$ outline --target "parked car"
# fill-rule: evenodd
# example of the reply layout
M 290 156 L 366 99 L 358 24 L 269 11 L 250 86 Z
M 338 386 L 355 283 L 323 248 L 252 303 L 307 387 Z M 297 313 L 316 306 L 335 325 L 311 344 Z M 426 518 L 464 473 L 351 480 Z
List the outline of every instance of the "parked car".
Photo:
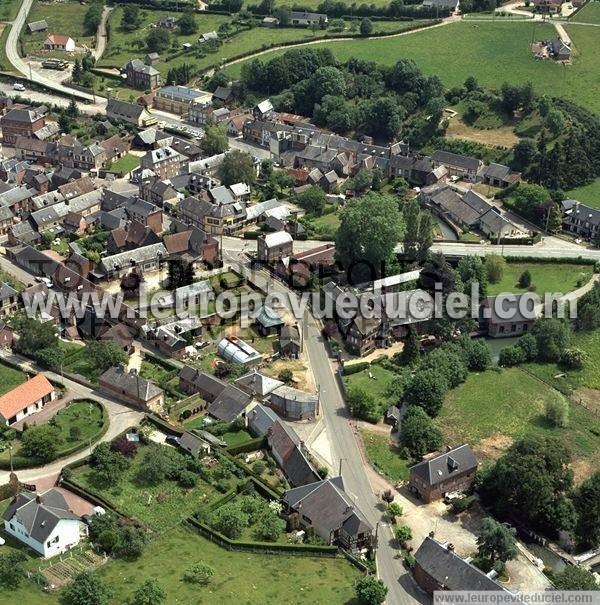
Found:
M 165 439 L 165 443 L 169 445 L 171 445 L 175 447 L 179 447 L 180 443 L 180 438 L 176 436 L 172 435 L 168 435 Z
M 15 82 L 13 86 L 13 89 L 17 91 L 21 91 L 22 92 L 26 90 L 25 86 L 22 84 L 18 82 Z

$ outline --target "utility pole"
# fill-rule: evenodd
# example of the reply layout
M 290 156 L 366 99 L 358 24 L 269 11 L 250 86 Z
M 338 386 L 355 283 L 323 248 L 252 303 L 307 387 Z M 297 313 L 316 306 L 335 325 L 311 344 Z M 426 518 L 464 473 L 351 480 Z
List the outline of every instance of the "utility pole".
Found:
M 10 466 L 10 471 L 12 475 L 14 471 L 13 466 L 13 461 L 12 450 L 13 452 L 12 442 L 9 446 L 9 450 Z

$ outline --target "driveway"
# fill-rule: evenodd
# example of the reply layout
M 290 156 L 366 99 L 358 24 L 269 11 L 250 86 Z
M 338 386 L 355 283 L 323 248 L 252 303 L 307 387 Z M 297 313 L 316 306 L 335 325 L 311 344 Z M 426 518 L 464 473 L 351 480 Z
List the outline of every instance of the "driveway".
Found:
M 30 372 L 42 372 L 49 378 L 63 383 L 67 389 L 69 396 L 75 398 L 88 398 L 102 403 L 108 412 L 110 424 L 108 430 L 99 442 L 110 441 L 131 426 L 137 426 L 143 417 L 143 413 L 131 409 L 116 399 L 105 395 L 53 372 L 41 370 L 31 361 L 7 351 L 0 351 L 0 356 L 14 363 L 18 363 L 22 368 Z M 16 473 L 20 481 L 27 483 L 33 483 L 37 480 L 52 475 L 58 475 L 65 465 L 84 458 L 90 454 L 94 444 L 93 442 L 90 447 L 70 456 L 55 461 L 44 466 L 24 470 L 20 470 Z M 6 471 L 0 471 L 0 485 L 8 482 L 10 472 Z

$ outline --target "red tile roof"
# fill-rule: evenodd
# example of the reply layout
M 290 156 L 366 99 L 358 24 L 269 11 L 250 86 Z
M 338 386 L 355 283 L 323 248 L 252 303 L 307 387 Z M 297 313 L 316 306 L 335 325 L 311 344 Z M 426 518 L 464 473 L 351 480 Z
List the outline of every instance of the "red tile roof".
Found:
M 39 374 L 4 395 L 0 399 L 0 415 L 7 420 L 11 418 L 21 411 L 25 409 L 30 405 L 48 395 L 55 389 L 43 374 Z

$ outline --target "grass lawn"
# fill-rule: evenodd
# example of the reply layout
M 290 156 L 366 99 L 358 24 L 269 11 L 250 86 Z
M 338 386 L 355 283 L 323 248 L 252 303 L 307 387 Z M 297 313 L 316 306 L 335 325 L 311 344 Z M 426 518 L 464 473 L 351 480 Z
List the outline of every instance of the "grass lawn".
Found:
M 57 436 L 58 442 L 56 458 L 60 458 L 75 448 L 83 449 L 91 442 L 96 441 L 104 423 L 104 412 L 100 406 L 90 401 L 81 400 L 71 404 L 57 413 L 50 422 L 58 431 Z M 13 444 L 13 458 L 25 458 L 20 452 L 21 448 L 20 441 L 16 440 Z M 8 463 L 10 457 L 8 449 L 0 453 L 0 461 Z M 70 431 L 74 426 L 78 431 L 78 437 L 72 437 Z M 26 458 L 32 462 L 31 466 L 39 465 L 39 461 L 33 458 Z
M 191 489 L 180 488 L 176 482 L 167 480 L 155 486 L 142 485 L 138 481 L 136 475 L 145 452 L 151 447 L 169 447 L 156 444 L 150 444 L 141 446 L 129 469 L 125 472 L 123 481 L 117 486 L 113 488 L 102 488 L 95 484 L 92 470 L 87 465 L 74 470 L 73 479 L 85 487 L 102 493 L 117 509 L 159 531 L 172 527 L 180 521 L 187 518 L 220 495 L 213 486 L 199 478 L 195 487 Z M 161 494 L 167 497 L 164 501 L 158 502 L 156 497 Z
M 96 382 L 101 372 L 88 357 L 86 347 L 77 344 L 67 343 L 61 341 L 59 345 L 65 352 L 66 356 L 63 366 L 64 371 L 80 375 L 92 382 Z
M 394 483 L 408 479 L 410 462 L 400 457 L 398 448 L 392 443 L 391 439 L 387 436 L 366 430 L 361 429 L 360 433 L 363 444 L 365 448 L 369 463 L 381 474 Z
M 165 396 L 167 403 L 171 403 L 177 400 L 187 397 L 179 391 L 179 380 L 178 375 L 179 371 L 176 367 L 170 371 L 149 357 L 145 357 L 142 362 L 140 374 L 144 378 L 153 381 L 165 390 Z
M 387 389 L 393 376 L 392 372 L 384 368 L 378 364 L 372 364 L 369 368 L 351 375 L 343 377 L 347 387 L 358 387 L 380 399 L 386 398 Z M 373 378 L 368 377 L 370 372 Z
M 0 396 L 12 390 L 26 381 L 27 377 L 25 373 L 10 366 L 0 363 Z
M 600 113 L 600 75 L 597 68 L 597 57 L 600 50 L 600 37 L 594 27 L 568 25 L 567 29 L 573 38 L 577 53 L 572 66 L 564 66 L 551 61 L 535 61 L 529 47 L 532 36 L 538 39 L 549 39 L 555 36 L 555 28 L 549 24 L 521 22 L 504 22 L 500 20 L 492 23 L 484 22 L 475 23 L 464 21 L 399 37 L 371 40 L 331 41 L 323 44 L 332 49 L 338 60 L 344 61 L 351 57 L 365 57 L 383 64 L 392 65 L 403 57 L 413 59 L 426 73 L 439 75 L 448 87 L 462 84 L 469 75 L 475 76 L 482 86 L 497 88 L 506 81 L 516 84 L 533 81 L 537 92 L 567 98 Z M 233 77 L 238 77 L 241 69 L 241 62 L 226 69 Z M 440 62 L 438 53 L 431 53 L 433 47 L 444 55 L 444 60 Z M 265 60 L 273 56 L 270 52 L 261 58 Z
M 536 293 L 541 296 L 550 292 L 570 292 L 591 280 L 593 272 L 593 267 L 589 265 L 550 263 L 516 263 L 507 263 L 502 280 L 495 284 L 488 284 L 487 293 L 491 296 L 504 292 L 521 293 L 526 292 L 527 288 L 520 288 L 518 284 L 519 276 L 528 269 L 532 277 L 532 283 L 536 288 Z
M 219 437 L 226 442 L 228 446 L 236 446 L 246 442 L 252 439 L 252 436 L 245 430 L 239 430 L 241 431 L 229 432 L 225 433 Z
M 27 19 L 27 23 L 44 19 L 48 22 L 48 31 L 29 34 L 25 25 L 22 36 L 27 55 L 37 53 L 44 57 L 49 56 L 66 57 L 70 54 L 57 51 L 49 52 L 43 51 L 43 43 L 49 34 L 65 34 L 73 38 L 77 46 L 85 46 L 92 49 L 93 36 L 87 35 L 83 24 L 87 7 L 75 1 L 49 4 L 35 1 Z
M 596 0 L 591 0 L 574 15 L 571 18 L 573 22 L 579 22 L 596 24 L 600 24 L 600 2 Z
M 310 235 L 320 237 L 324 239 L 334 239 L 340 224 L 339 214 L 336 212 L 329 212 L 317 217 L 306 218 L 306 223 Z
M 528 364 L 526 368 L 544 380 L 562 390 L 575 390 L 580 388 L 600 391 L 600 329 L 590 332 L 576 332 L 572 334 L 570 346 L 579 348 L 587 353 L 587 361 L 581 370 L 565 370 L 555 364 Z M 599 405 L 597 409 L 600 413 L 600 393 L 595 393 Z
M 600 460 L 600 420 L 580 405 L 570 403 L 570 413 L 569 426 L 565 428 L 553 428 L 546 421 L 544 415 L 546 402 L 564 397 L 561 393 L 549 387 L 519 368 L 511 368 L 498 371 L 490 370 L 479 374 L 471 373 L 465 382 L 448 394 L 436 423 L 444 435 L 444 443 L 451 445 L 470 443 L 475 445 L 483 458 L 493 456 L 510 444 L 515 439 L 528 435 L 551 436 L 556 437 L 569 447 L 575 459 L 592 460 L 592 466 Z
M 579 201 L 591 207 L 600 209 L 600 177 L 589 184 L 580 187 L 567 192 L 568 197 Z M 599 6 L 600 2 L 598 2 Z
M 124 174 L 127 174 L 139 166 L 140 162 L 140 158 L 137 156 L 129 153 L 114 162 L 110 165 L 110 170 Z
M 342 605 L 350 603 L 354 594 L 354 583 L 361 573 L 343 558 L 328 558 L 259 554 L 229 551 L 221 548 L 201 536 L 193 529 L 180 526 L 158 538 L 157 544 L 151 543 L 137 561 L 112 560 L 96 571 L 114 591 L 109 605 L 118 605 L 129 602 L 138 586 L 149 578 L 156 578 L 167 594 L 166 605 L 186 603 L 220 603 L 224 605 L 277 605 L 288 602 L 297 605 Z M 25 580 L 17 590 L 0 590 L 0 605 L 11 605 L 19 601 L 31 605 L 59 605 L 60 592 L 46 593 Z M 182 576 L 186 569 L 202 560 L 216 571 L 210 586 L 202 587 L 182 582 Z
M 0 0 L 0 19 L 4 21 L 10 21 L 14 20 L 20 6 L 21 2 L 18 0 Z

